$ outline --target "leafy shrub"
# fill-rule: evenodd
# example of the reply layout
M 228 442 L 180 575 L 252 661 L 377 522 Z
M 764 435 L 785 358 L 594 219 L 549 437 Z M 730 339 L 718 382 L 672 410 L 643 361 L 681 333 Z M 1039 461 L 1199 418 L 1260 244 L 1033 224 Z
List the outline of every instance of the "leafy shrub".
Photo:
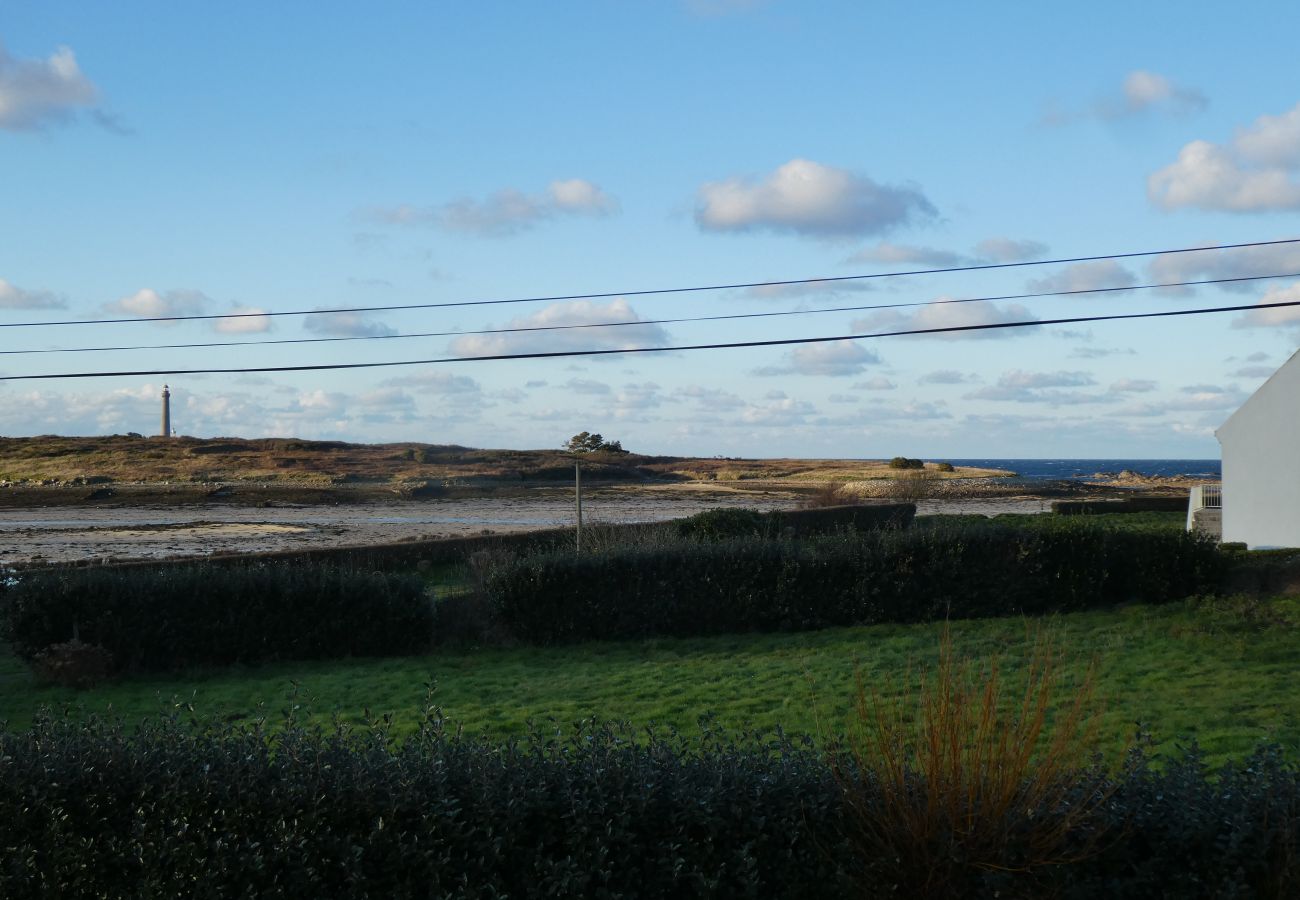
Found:
M 848 856 L 837 837 L 840 802 L 834 781 L 816 753 L 776 736 L 759 745 L 708 731 L 691 740 L 667 732 L 644 737 L 615 727 L 579 727 L 566 737 L 536 732 L 527 741 L 495 746 L 450 734 L 432 717 L 415 736 L 396 746 L 381 727 L 359 733 L 314 734 L 291 724 L 271 736 L 261 729 L 205 729 L 192 734 L 176 721 L 148 721 L 135 735 L 99 722 L 40 721 L 26 734 L 0 733 L 0 821 L 6 823 L 0 865 L 0 896 L 444 898 L 638 897 L 754 897 L 813 898 L 846 896 Z
M 889 461 L 889 467 L 893 469 L 909 470 L 910 469 L 924 469 L 924 462 L 918 459 L 896 456 Z
M 102 647 L 74 639 L 66 642 L 52 645 L 35 654 L 32 660 L 32 669 L 38 680 L 57 685 L 82 689 L 95 686 L 110 677 L 114 669 L 112 655 Z
M 1030 529 L 995 525 L 943 529 L 867 531 L 857 535 L 794 541 L 736 539 L 643 550 L 631 548 L 591 558 L 559 553 L 531 555 L 493 573 L 488 589 L 507 629 L 523 641 L 550 644 L 583 640 L 702 635 L 751 631 L 807 630 L 833 626 L 1072 611 L 1132 600 L 1163 602 L 1209 591 L 1218 583 L 1224 565 L 1211 540 L 1187 533 L 1125 532 L 1070 518 L 1053 526 Z
M 23 659 L 32 660 L 39 651 L 74 635 L 109 651 L 117 667 L 129 670 L 171 670 L 192 666 L 284 659 L 315 659 L 357 655 L 381 656 L 414 653 L 428 648 L 432 634 L 432 606 L 418 577 L 351 570 L 324 566 L 262 563 L 238 566 L 197 565 L 111 569 L 76 568 L 25 574 L 5 592 L 0 610 L 0 631 Z
M 0 732 L 0 817 L 6 832 L 0 855 L 0 897 L 431 897 L 822 898 L 927 896 L 924 883 L 901 879 L 896 861 L 881 853 L 856 854 L 850 842 L 862 820 L 875 823 L 883 801 L 870 778 L 863 779 L 862 807 L 853 814 L 828 762 L 811 746 L 780 735 L 644 734 L 609 726 L 535 732 L 525 741 L 494 745 L 458 736 L 432 710 L 416 734 L 399 744 L 380 726 L 322 734 L 288 722 L 270 734 L 264 724 L 239 729 L 151 719 L 128 731 L 116 724 L 40 718 L 27 733 Z M 946 897 L 1290 898 L 1300 880 L 1300 770 L 1267 747 L 1242 764 L 1209 773 L 1195 748 L 1152 769 L 1140 748 L 1106 784 L 1088 776 L 1067 783 L 1063 804 L 1087 803 L 1093 791 L 1106 795 L 1061 849 L 1064 863 L 1029 878 L 1018 865 L 1032 850 L 1033 831 L 1009 834 L 1001 851 L 987 857 L 944 860 L 945 866 L 966 866 L 965 876 Z M 916 790 L 947 791 L 908 775 Z
M 935 470 L 942 473 L 953 473 L 955 470 L 954 466 L 948 462 L 940 462 L 935 465 Z

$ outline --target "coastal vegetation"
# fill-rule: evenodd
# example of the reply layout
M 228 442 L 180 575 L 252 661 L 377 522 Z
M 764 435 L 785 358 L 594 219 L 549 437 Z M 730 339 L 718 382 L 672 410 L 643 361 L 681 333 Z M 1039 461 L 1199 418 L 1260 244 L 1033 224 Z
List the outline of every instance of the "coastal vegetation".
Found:
M 1231 592 L 1235 583 L 1263 584 L 1288 559 L 1221 550 L 1181 530 L 1176 512 L 913 519 L 911 506 L 818 507 L 792 512 L 719 511 L 664 525 L 592 528 L 579 555 L 560 533 L 465 543 L 461 559 L 418 560 L 419 547 L 382 553 L 16 571 L 0 600 L 10 650 L 0 655 L 0 815 L 9 825 L 0 889 L 7 895 L 50 893 L 329 896 L 449 895 L 798 896 L 1153 896 L 1291 896 L 1299 875 L 1294 848 L 1300 835 L 1300 708 L 1292 684 L 1300 598 Z M 90 677 L 60 678 L 59 666 L 81 664 Z
M 105 484 L 247 482 L 303 487 L 391 486 L 405 483 L 514 484 L 572 479 L 573 461 L 569 450 L 491 450 L 449 445 L 406 443 L 372 445 L 295 439 L 268 439 L 114 436 L 74 437 L 47 435 L 27 438 L 0 437 L 0 482 L 30 486 L 44 483 L 77 486 Z M 623 452 L 619 442 L 606 442 L 598 435 L 603 448 L 584 462 L 585 474 L 590 478 L 628 482 L 777 482 L 799 486 L 825 481 L 891 477 L 886 461 L 705 458 L 650 456 Z M 1007 474 L 996 470 L 959 468 L 947 477 L 987 477 Z M 588 433 L 581 449 L 590 452 Z

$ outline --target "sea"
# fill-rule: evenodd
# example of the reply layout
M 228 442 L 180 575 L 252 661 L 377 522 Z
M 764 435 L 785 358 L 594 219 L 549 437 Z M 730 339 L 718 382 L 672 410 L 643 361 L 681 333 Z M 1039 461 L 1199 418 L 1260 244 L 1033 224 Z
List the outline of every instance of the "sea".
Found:
M 1143 475 L 1165 477 L 1182 475 L 1209 480 L 1221 480 L 1221 461 L 1217 459 L 954 459 L 946 460 L 955 465 L 1008 470 L 1026 480 L 1054 480 L 1090 477 L 1098 473 L 1116 473 L 1127 470 Z

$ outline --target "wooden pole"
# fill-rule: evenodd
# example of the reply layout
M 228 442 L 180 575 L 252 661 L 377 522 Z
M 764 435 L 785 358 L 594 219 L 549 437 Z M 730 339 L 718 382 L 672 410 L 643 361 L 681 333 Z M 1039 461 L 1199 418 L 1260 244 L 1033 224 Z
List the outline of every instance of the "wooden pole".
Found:
M 581 553 L 582 517 L 581 463 L 575 460 L 575 492 L 576 518 L 577 526 L 576 531 L 575 546 L 576 552 Z

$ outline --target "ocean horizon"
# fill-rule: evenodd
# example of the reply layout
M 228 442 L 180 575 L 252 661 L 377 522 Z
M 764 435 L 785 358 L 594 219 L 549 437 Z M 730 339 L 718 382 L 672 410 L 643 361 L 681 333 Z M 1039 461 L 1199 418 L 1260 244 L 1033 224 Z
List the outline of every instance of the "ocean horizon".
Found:
M 932 461 L 946 461 L 959 466 L 1004 469 L 1014 472 L 1021 478 L 1039 480 L 1067 479 L 1093 476 L 1099 473 L 1115 473 L 1126 470 L 1149 476 L 1170 477 L 1177 476 L 1200 477 L 1209 480 L 1221 480 L 1222 463 L 1220 459 L 1144 459 L 1122 458 L 1090 459 L 1039 459 L 955 458 L 940 460 L 936 458 Z

